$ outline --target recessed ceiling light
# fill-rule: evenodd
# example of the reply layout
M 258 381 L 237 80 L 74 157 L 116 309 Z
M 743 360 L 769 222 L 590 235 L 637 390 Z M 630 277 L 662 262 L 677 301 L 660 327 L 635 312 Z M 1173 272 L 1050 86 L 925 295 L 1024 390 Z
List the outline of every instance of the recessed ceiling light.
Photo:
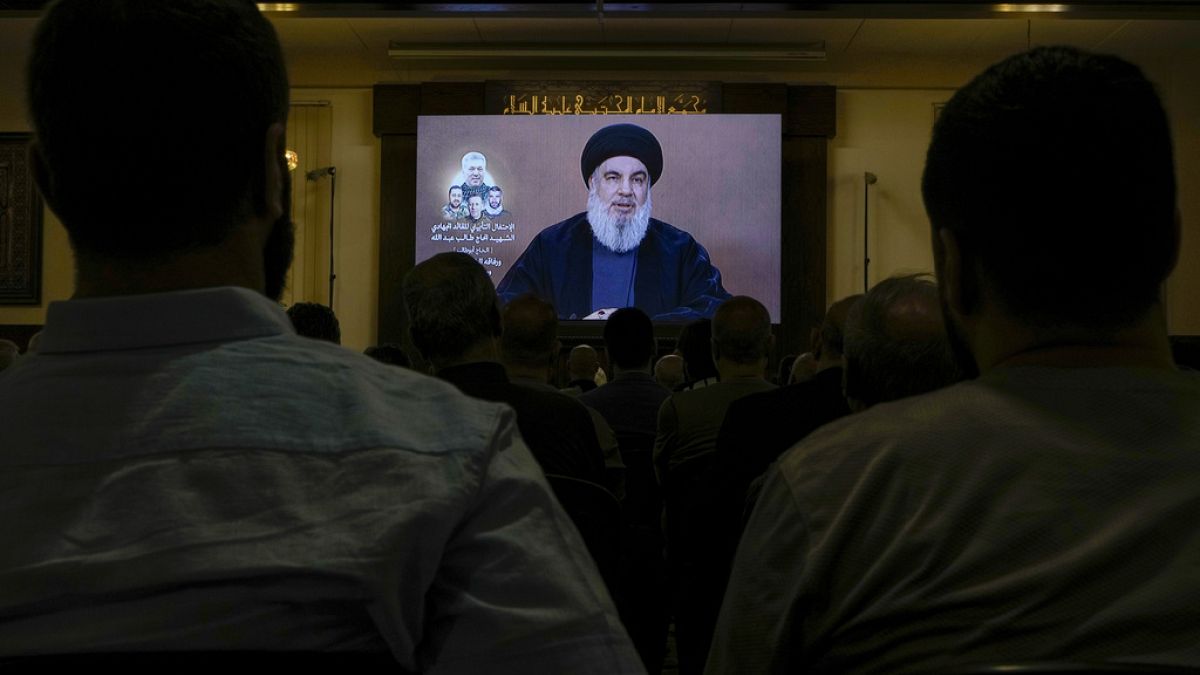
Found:
M 1069 10 L 1069 6 L 1065 4 L 1037 4 L 1015 3 L 1002 3 L 994 5 L 993 9 L 998 12 L 1015 13 L 1054 13 L 1065 12 Z

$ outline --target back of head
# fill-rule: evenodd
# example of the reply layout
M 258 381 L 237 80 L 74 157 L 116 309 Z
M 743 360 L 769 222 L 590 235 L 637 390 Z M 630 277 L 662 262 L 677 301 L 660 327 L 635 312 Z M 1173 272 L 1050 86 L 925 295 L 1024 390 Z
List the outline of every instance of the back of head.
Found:
M 943 322 L 937 286 L 925 274 L 888 278 L 875 286 L 851 308 L 845 325 L 845 393 L 852 406 L 857 409 L 938 389 L 963 379 L 952 353 Z
M 771 328 L 769 312 L 760 302 L 748 296 L 734 296 L 720 305 L 714 315 L 712 322 L 713 359 L 724 359 L 737 364 L 754 364 L 768 357 L 771 343 Z
M 797 357 L 792 364 L 789 374 L 786 380 L 786 384 L 794 384 L 809 381 L 817 374 L 817 361 L 815 355 L 811 352 L 805 352 Z M 841 362 L 839 356 L 839 366 Z
M 294 304 L 287 309 L 287 314 L 297 333 L 301 336 L 340 344 L 340 324 L 331 307 L 315 303 L 301 303 Z
M 844 352 L 844 331 L 846 318 L 851 308 L 862 298 L 864 294 L 854 294 L 833 303 L 827 311 L 820 327 L 820 337 L 818 357 L 822 360 L 829 361 L 840 359 Z
M 792 368 L 799 355 L 796 354 L 786 354 L 780 361 L 778 365 L 778 371 L 776 375 L 776 383 L 783 385 L 789 382 Z
M 463 253 L 450 252 L 438 254 L 419 264 L 405 276 L 402 286 L 413 344 L 436 368 L 456 360 L 482 341 L 498 337 L 501 333 L 500 316 L 495 289 L 486 271 L 476 260 Z
M 27 75 L 30 116 L 37 136 L 41 191 L 66 228 L 77 252 L 124 259 L 155 258 L 196 247 L 221 243 L 244 218 L 265 212 L 267 196 L 263 192 L 266 131 L 272 124 L 286 122 L 289 92 L 283 57 L 274 29 L 250 0 L 61 0 L 48 7 L 37 30 Z
M 7 339 L 0 339 L 0 371 L 2 371 L 11 365 L 17 358 L 19 354 L 19 349 L 17 344 Z
M 649 316 L 640 309 L 630 307 L 619 309 L 613 313 L 605 323 L 603 336 L 610 363 L 625 370 L 648 369 L 656 349 L 652 322 Z
M 556 358 L 559 346 L 557 338 L 558 320 L 554 305 L 532 294 L 525 294 L 509 302 L 502 311 L 501 356 L 506 364 L 544 368 Z
M 590 380 L 594 378 L 599 367 L 598 354 L 594 348 L 586 344 L 581 344 L 572 348 L 569 354 L 567 367 L 570 380 Z
M 1049 327 L 1066 325 L 1107 331 L 1138 319 L 1156 302 L 1160 285 L 1172 269 L 1177 252 L 1176 188 L 1168 123 L 1156 90 L 1136 66 L 1113 56 L 1091 54 L 1067 47 L 1043 47 L 1008 58 L 986 70 L 952 96 L 938 118 L 928 152 L 922 187 L 926 208 L 935 231 L 945 228 L 954 233 L 963 257 L 965 276 L 977 270 L 1000 308 L 1031 326 Z M 965 303 L 975 303 L 976 289 L 966 288 Z
M 677 341 L 677 348 L 686 365 L 688 382 L 694 382 L 718 376 L 712 354 L 712 321 L 706 318 L 694 321 L 684 325 L 679 334 Z
M 667 354 L 657 361 L 654 368 L 654 378 L 658 384 L 669 390 L 673 390 L 685 381 L 684 361 L 680 356 L 673 354 Z

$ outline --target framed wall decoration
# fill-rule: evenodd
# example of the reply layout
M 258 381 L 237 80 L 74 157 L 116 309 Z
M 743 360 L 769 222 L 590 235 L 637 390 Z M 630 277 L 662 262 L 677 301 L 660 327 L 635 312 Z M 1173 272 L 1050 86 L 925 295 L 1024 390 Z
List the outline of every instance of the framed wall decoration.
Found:
M 32 133 L 0 133 L 0 305 L 39 305 L 41 300 L 42 252 L 42 199 L 35 185 L 29 155 Z

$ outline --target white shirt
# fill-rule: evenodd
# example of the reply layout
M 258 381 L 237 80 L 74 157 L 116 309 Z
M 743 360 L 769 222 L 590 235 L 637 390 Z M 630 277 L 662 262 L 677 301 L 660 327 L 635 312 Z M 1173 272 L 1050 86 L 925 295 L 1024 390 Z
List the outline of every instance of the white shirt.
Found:
M 0 654 L 74 651 L 208 649 L 307 650 L 390 650 L 404 670 L 439 672 L 643 672 L 579 534 L 554 499 L 505 406 L 468 399 L 447 383 L 382 364 L 338 346 L 297 337 L 281 308 L 257 293 L 235 287 L 52 303 L 38 351 L 0 376 Z

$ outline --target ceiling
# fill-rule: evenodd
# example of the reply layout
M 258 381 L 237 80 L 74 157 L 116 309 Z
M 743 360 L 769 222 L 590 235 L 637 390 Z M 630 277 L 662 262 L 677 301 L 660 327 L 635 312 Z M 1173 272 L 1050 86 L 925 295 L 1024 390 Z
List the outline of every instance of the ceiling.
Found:
M 1047 15 L 1002 16 L 990 18 L 951 18 L 763 16 L 623 16 L 559 17 L 494 15 L 418 17 L 300 17 L 271 14 L 294 70 L 293 81 L 332 85 L 359 74 L 366 84 L 382 80 L 480 79 L 501 78 L 518 73 L 533 76 L 625 71 L 635 76 L 720 71 L 724 80 L 739 72 L 758 78 L 827 82 L 840 85 L 955 86 L 984 65 L 1033 44 L 1065 44 L 1137 57 L 1145 52 L 1200 55 L 1200 19 L 1157 19 L 1110 17 L 1069 18 Z M 537 59 L 506 57 L 506 47 L 536 48 L 570 44 L 617 48 L 634 44 L 775 47 L 810 43 L 822 44 L 826 58 L 811 62 L 724 62 L 720 59 L 624 59 L 602 55 L 567 59 Z M 394 59 L 388 56 L 389 45 L 429 47 L 428 58 Z M 477 48 L 477 55 L 436 58 L 440 46 Z M 894 81 L 900 71 L 909 73 L 909 77 Z
M 276 27 L 290 64 L 295 87 L 366 86 L 385 81 L 472 80 L 518 77 L 612 77 L 614 73 L 628 79 L 720 73 L 719 79 L 833 83 L 840 86 L 955 87 L 987 64 L 1030 45 L 1065 44 L 1121 54 L 1133 59 L 1200 60 L 1200 0 L 1166 0 L 1155 2 L 1073 2 L 1068 4 L 1014 5 L 974 2 L 860 2 L 850 1 L 823 3 L 647 3 L 573 2 L 543 4 L 347 2 L 260 3 Z M 646 44 L 714 49 L 734 45 L 755 48 L 792 47 L 812 43 L 823 46 L 824 60 L 798 62 L 768 59 L 749 62 L 710 58 L 621 58 L 604 53 L 604 49 Z M 13 62 L 22 62 L 41 1 L 0 0 L 0 41 Z M 565 44 L 598 47 L 601 53 L 579 58 L 518 58 L 505 55 L 505 50 L 518 45 L 535 49 Z M 418 59 L 388 57 L 389 46 L 418 45 L 429 53 Z M 468 48 L 467 54 L 454 57 L 438 56 L 440 47 Z

